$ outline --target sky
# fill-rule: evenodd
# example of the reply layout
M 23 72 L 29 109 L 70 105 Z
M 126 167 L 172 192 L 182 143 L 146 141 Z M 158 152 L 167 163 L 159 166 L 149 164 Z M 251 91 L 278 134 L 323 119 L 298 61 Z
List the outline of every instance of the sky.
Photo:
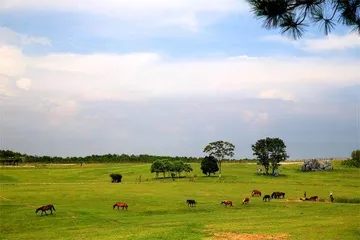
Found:
M 35 155 L 66 156 L 83 156 L 95 154 L 144 154 L 204 157 L 203 149 L 210 142 L 221 140 L 232 142 L 235 146 L 235 158 L 253 158 L 251 147 L 257 140 L 267 137 L 278 137 L 285 141 L 290 159 L 310 158 L 349 157 L 352 150 L 360 149 L 360 36 L 351 33 L 349 28 L 338 26 L 328 37 L 316 26 L 310 27 L 302 39 L 294 41 L 274 30 L 263 29 L 261 21 L 254 18 L 246 2 L 238 0 L 89 0 L 85 3 L 69 0 L 0 0 L 0 148 Z

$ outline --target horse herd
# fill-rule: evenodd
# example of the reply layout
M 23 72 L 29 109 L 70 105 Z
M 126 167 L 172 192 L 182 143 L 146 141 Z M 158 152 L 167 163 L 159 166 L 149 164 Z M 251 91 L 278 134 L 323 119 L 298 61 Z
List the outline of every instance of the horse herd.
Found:
M 263 196 L 263 201 L 266 202 L 271 200 L 269 199 L 276 199 L 285 198 L 285 193 L 283 192 L 274 192 L 270 195 L 267 195 L 269 194 Z M 41 217 L 44 213 L 47 215 L 46 211 L 50 211 L 52 215 L 52 213 L 53 209 L 55 212 L 55 209 L 53 205 L 46 205 L 36 209 L 35 213 L 39 212 L 37 211 L 41 211 Z M 113 209 L 118 208 L 116 209 L 122 208 L 122 210 L 127 210 L 128 208 L 128 204 L 124 202 L 118 202 L 113 205 Z M 304 194 L 304 199 L 300 197 L 300 200 L 305 201 L 318 201 L 318 196 L 312 196 L 309 198 L 306 197 L 306 191 Z M 226 207 L 229 206 L 233 207 L 233 201 L 229 200 L 224 200 L 220 203 Z M 251 194 L 252 198 L 257 196 L 261 197 L 262 195 L 261 191 L 257 190 L 253 190 Z M 196 205 L 196 201 L 192 199 L 187 199 L 186 202 L 188 206 L 193 207 Z M 247 197 L 243 199 L 242 204 L 248 204 L 250 200 L 248 197 Z M 332 197 L 332 192 L 330 196 Z

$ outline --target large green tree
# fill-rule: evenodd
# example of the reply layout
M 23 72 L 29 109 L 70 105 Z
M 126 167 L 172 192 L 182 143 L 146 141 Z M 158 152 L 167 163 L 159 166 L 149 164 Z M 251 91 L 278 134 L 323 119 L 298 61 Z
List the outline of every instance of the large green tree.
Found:
M 220 170 L 219 169 L 217 162 L 217 159 L 213 156 L 206 156 L 201 162 L 201 169 L 204 174 L 208 176 L 210 176 L 211 173 L 215 173 Z
M 286 152 L 286 146 L 284 142 L 284 141 L 279 138 L 270 138 L 268 137 L 263 139 L 258 140 L 255 144 L 252 145 L 253 155 L 257 156 L 257 158 L 260 164 L 264 166 L 265 170 L 265 172 L 268 176 L 270 165 L 272 169 L 272 175 L 278 167 L 280 162 L 285 160 L 289 157 Z
M 219 167 L 219 176 L 221 176 L 221 166 L 222 160 L 226 157 L 233 157 L 234 155 L 235 146 L 232 143 L 224 141 L 217 141 L 215 142 L 211 142 L 204 148 L 203 152 L 207 153 L 211 156 L 215 157 L 217 159 Z
M 254 14 L 256 18 L 263 20 L 263 27 L 267 29 L 281 28 L 281 34 L 287 34 L 294 39 L 300 39 L 308 26 L 319 25 L 327 36 L 335 27 L 336 23 L 350 28 L 352 32 L 360 35 L 360 0 L 277 0 L 245 0 L 251 5 L 251 10 Z

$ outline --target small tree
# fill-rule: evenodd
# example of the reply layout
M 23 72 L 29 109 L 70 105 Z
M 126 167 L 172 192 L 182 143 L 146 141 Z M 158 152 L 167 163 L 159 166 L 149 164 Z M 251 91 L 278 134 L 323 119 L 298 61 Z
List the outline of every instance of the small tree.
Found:
M 221 177 L 221 163 L 223 159 L 227 156 L 229 157 L 233 157 L 234 155 L 235 146 L 232 143 L 223 141 L 215 141 L 217 142 L 212 142 L 207 145 L 204 149 L 203 152 L 207 153 L 211 156 L 215 157 L 218 161 L 219 166 L 219 173 Z
M 258 19 L 263 19 L 263 27 L 267 29 L 280 28 L 282 34 L 288 33 L 293 39 L 301 38 L 304 32 L 306 27 L 311 26 L 318 23 L 324 31 L 326 35 L 330 33 L 332 29 L 336 26 L 336 22 L 347 27 L 351 27 L 353 32 L 360 35 L 360 17 L 359 13 L 360 5 L 360 1 L 356 0 L 349 1 L 339 0 L 268 0 L 246 0 L 251 6 L 251 10 Z
M 167 159 L 163 159 L 165 160 L 162 160 L 164 164 L 164 168 L 165 172 L 168 172 L 168 176 L 170 177 L 172 172 L 174 172 L 174 163 L 171 161 Z M 164 176 L 165 178 L 165 174 L 164 172 Z
M 191 173 L 189 172 L 193 171 L 193 169 L 190 164 L 185 163 L 184 166 L 184 171 L 187 173 Z
M 179 178 L 180 176 L 182 171 L 184 171 L 184 169 L 185 165 L 183 161 L 177 160 L 179 161 L 175 161 L 173 164 L 173 170 L 178 173 Z
M 201 165 L 201 169 L 202 171 L 205 175 L 210 176 L 211 173 L 215 173 L 220 170 L 219 169 L 216 158 L 213 156 L 207 156 L 202 160 Z
M 286 146 L 282 139 L 276 138 L 272 138 L 266 137 L 268 138 L 258 140 L 255 144 L 252 145 L 252 150 L 254 151 L 253 155 L 256 155 L 260 164 L 264 166 L 266 175 L 268 175 L 268 172 L 271 164 L 272 170 L 272 175 L 278 167 L 280 162 L 285 160 L 289 157 L 286 152 Z
M 152 164 L 150 170 L 151 173 L 156 173 L 156 177 L 158 177 L 159 173 L 164 173 L 164 178 L 165 176 L 165 165 L 163 161 L 159 160 L 155 160 Z
M 110 176 L 112 179 L 112 183 L 120 183 L 122 179 L 122 175 L 120 174 L 110 174 Z

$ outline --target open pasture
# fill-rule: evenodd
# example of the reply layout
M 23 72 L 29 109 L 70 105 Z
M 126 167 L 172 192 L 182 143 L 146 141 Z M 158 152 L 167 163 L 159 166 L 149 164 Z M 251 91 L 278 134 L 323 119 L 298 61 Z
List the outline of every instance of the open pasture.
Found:
M 197 177 L 191 182 L 189 178 L 171 179 L 155 179 L 155 174 L 150 174 L 150 164 L 86 164 L 81 167 L 77 165 L 45 165 L 10 167 L 0 168 L 0 231 L 0 239 L 129 239 L 133 240 L 148 239 L 304 239 L 360 239 L 360 204 L 319 202 L 302 202 L 298 201 L 305 191 L 309 197 L 315 195 L 319 196 L 320 200 L 328 200 L 330 191 L 334 192 L 334 197 L 360 197 L 360 177 L 358 169 L 342 168 L 338 162 L 332 162 L 336 170 L 329 172 L 313 172 L 303 173 L 298 171 L 300 165 L 292 164 L 280 166 L 280 177 L 267 177 L 256 174 L 256 164 L 223 163 L 223 177 L 203 177 L 199 169 L 199 164 L 191 164 Z M 273 199 L 269 202 L 263 202 L 261 197 L 250 197 L 253 189 L 259 189 L 263 195 L 278 191 L 287 193 L 285 199 Z M 35 209 L 48 204 L 54 204 L 56 211 L 51 215 L 40 217 L 40 212 L 35 215 Z M 122 173 L 124 183 L 111 183 L 110 173 Z M 115 202 L 127 202 L 128 210 L 112 209 Z M 185 199 L 196 199 L 196 207 L 188 207 Z M 222 200 L 233 200 L 233 207 L 221 205 Z M 246 196 L 251 199 L 249 205 L 243 205 L 242 201 Z M 142 183 L 137 180 L 141 174 Z

